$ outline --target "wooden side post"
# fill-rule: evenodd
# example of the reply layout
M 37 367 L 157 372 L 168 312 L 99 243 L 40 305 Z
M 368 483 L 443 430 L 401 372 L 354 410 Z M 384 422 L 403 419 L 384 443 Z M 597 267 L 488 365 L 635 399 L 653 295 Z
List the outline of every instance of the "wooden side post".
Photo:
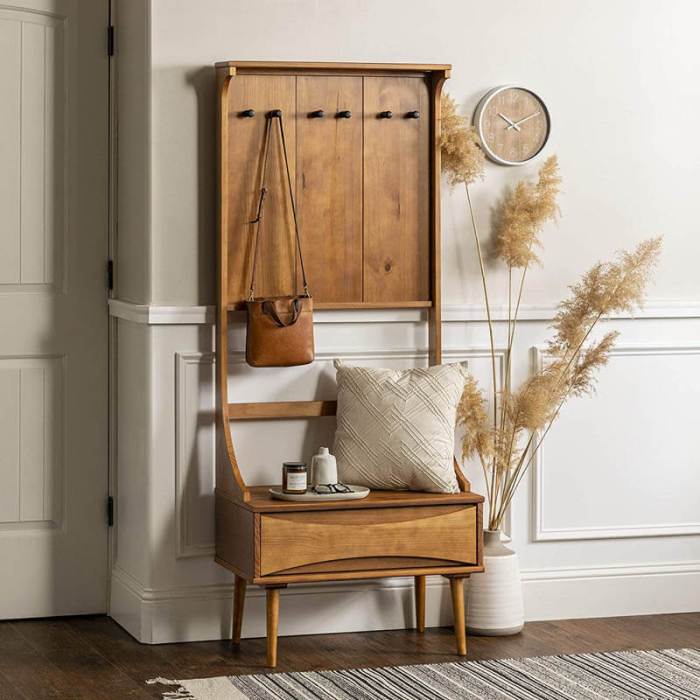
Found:
M 216 369 L 217 376 L 216 407 L 217 429 L 216 488 L 234 495 L 243 502 L 248 501 L 250 496 L 239 469 L 234 450 L 230 430 L 230 422 L 228 405 L 228 244 L 230 212 L 225 194 L 228 190 L 229 164 L 228 160 L 229 142 L 228 114 L 229 106 L 229 90 L 231 81 L 236 74 L 235 68 L 226 67 L 217 69 L 218 89 L 218 185 L 219 189 L 217 267 Z
M 441 273 L 441 240 L 440 213 L 441 199 L 440 195 L 441 161 L 440 135 L 441 131 L 441 97 L 443 84 L 450 76 L 450 70 L 434 72 L 431 76 L 431 95 L 433 118 L 431 123 L 430 142 L 430 178 L 431 182 L 430 201 L 430 237 L 431 245 L 430 250 L 431 262 L 430 297 L 432 303 L 428 313 L 429 339 L 429 364 L 434 365 L 440 364 L 442 360 Z

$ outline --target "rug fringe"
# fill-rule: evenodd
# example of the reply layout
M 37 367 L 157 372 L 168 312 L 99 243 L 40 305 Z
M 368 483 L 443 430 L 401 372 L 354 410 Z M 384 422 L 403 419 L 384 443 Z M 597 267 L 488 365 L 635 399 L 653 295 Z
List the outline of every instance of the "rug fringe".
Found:
M 162 693 L 163 700 L 197 700 L 196 696 L 192 694 L 176 680 L 167 679 L 162 677 L 158 677 L 146 680 L 146 684 L 152 685 L 156 684 L 172 686 L 179 686 L 175 691 L 167 691 Z

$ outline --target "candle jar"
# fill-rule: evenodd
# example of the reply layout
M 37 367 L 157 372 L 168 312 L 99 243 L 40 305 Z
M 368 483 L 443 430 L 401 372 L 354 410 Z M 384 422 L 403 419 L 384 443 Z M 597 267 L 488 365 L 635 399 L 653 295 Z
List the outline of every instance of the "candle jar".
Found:
M 306 464 L 302 462 L 285 462 L 283 465 L 283 477 L 282 484 L 284 493 L 293 494 L 303 494 L 307 492 L 308 486 L 308 469 Z

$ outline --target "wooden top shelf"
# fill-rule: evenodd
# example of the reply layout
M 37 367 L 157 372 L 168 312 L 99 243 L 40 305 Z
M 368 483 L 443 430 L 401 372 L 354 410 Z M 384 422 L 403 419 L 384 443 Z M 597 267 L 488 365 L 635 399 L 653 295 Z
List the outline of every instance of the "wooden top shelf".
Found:
M 301 502 L 275 500 L 269 494 L 269 486 L 250 486 L 251 500 L 241 505 L 255 512 L 283 512 L 337 510 L 348 510 L 374 508 L 447 505 L 462 504 L 476 504 L 484 501 L 483 496 L 470 492 L 463 492 L 452 494 L 400 491 L 387 491 L 373 490 L 365 499 L 345 501 Z
M 267 61 L 237 61 L 233 60 L 218 62 L 215 65 L 217 69 L 222 68 L 250 70 L 293 70 L 294 72 L 320 70 L 337 72 L 342 71 L 362 72 L 383 71 L 401 71 L 427 73 L 439 71 L 449 72 L 452 68 L 451 64 L 373 63 L 338 62 L 289 62 Z

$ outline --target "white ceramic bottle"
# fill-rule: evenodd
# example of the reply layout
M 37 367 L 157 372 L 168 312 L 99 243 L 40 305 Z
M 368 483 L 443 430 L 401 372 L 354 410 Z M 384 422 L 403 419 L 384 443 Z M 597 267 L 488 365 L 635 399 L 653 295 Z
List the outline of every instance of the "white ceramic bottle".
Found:
M 331 455 L 327 447 L 320 447 L 318 453 L 312 457 L 311 461 L 312 481 L 313 484 L 336 484 L 338 480 L 336 460 L 335 456 Z
M 500 530 L 493 531 L 485 530 L 484 535 L 484 556 L 485 572 L 470 575 L 468 587 L 467 628 L 470 633 L 478 635 L 499 636 L 516 634 L 522 630 L 524 623 L 523 594 L 517 554 L 502 543 Z

